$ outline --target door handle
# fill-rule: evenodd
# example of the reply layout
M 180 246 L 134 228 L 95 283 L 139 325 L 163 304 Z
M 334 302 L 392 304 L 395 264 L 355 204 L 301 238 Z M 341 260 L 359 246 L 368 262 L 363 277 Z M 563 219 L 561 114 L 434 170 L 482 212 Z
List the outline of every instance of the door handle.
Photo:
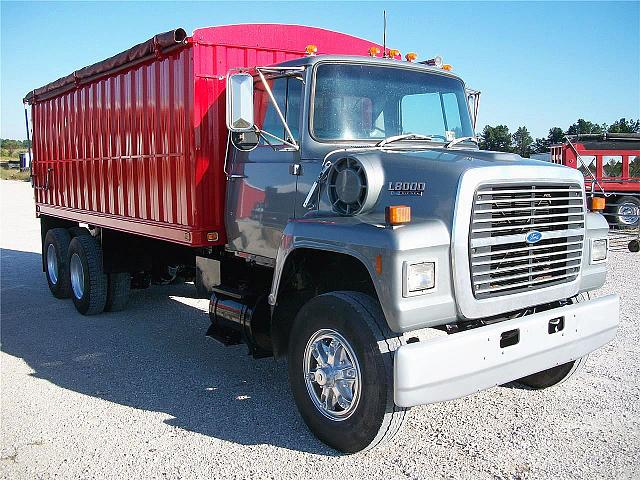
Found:
M 299 176 L 303 174 L 303 168 L 301 164 L 296 163 L 289 165 L 289 172 L 290 174 L 295 176 Z
M 232 180 L 248 178 L 247 177 L 246 175 L 236 174 L 228 174 L 227 177 L 228 180 Z

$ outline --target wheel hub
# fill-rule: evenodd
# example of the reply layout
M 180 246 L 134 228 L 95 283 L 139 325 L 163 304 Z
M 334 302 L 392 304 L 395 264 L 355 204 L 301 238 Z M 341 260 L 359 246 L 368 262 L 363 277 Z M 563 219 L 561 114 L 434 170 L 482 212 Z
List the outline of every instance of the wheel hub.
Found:
M 82 299 L 84 291 L 84 271 L 81 259 L 77 253 L 74 253 L 70 260 L 70 270 L 71 284 L 73 292 L 75 296 L 78 300 Z
M 50 243 L 47 248 L 46 261 L 47 259 L 47 272 L 52 285 L 56 285 L 58 281 L 58 264 L 57 257 L 54 245 Z
M 638 217 L 640 214 L 640 209 L 636 205 L 629 202 L 626 202 L 618 207 L 618 216 L 621 222 L 626 225 L 633 225 L 638 222 Z
M 305 382 L 311 399 L 318 410 L 329 419 L 337 421 L 343 420 L 352 415 L 358 404 L 361 392 L 361 372 L 354 350 L 345 338 L 334 330 L 324 329 L 312 335 L 305 350 L 304 361 Z

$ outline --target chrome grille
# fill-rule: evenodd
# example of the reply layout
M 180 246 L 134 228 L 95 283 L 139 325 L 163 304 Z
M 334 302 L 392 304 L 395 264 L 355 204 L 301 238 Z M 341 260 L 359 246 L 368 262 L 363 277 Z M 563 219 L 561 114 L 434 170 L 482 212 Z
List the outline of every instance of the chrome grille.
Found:
M 528 291 L 575 280 L 580 271 L 584 236 L 584 208 L 583 191 L 579 184 L 511 184 L 507 185 L 483 185 L 476 190 L 472 213 L 470 232 L 470 264 L 472 288 L 475 297 L 481 299 Z M 527 241 L 528 234 L 535 231 L 540 232 L 543 238 L 534 244 Z

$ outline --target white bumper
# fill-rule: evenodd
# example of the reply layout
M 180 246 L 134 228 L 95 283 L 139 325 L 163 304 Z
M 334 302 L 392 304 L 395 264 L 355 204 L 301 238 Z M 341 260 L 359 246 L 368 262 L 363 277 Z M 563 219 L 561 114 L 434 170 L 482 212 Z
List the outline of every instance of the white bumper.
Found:
M 395 404 L 406 407 L 454 399 L 515 380 L 540 371 L 578 359 L 604 345 L 614 338 L 619 320 L 619 300 L 616 294 L 591 300 L 442 337 L 428 341 L 403 345 L 395 352 L 394 373 Z M 500 347 L 502 333 L 519 329 L 519 339 L 516 344 Z M 549 334 L 549 321 L 560 317 L 564 319 L 564 329 L 555 333 Z

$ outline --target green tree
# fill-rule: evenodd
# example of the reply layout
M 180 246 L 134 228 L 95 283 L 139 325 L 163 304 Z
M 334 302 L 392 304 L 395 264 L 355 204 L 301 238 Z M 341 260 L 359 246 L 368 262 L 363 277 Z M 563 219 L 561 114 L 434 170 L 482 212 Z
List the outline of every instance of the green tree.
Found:
M 31 141 L 29 140 L 23 140 L 21 143 L 23 148 L 30 148 L 31 146 Z
M 568 128 L 567 132 L 569 135 L 590 134 L 598 134 L 606 132 L 606 126 L 600 125 L 583 119 L 579 119 Z
M 546 153 L 550 151 L 550 146 L 558 144 L 563 143 L 565 135 L 563 131 L 560 127 L 554 127 L 549 130 L 548 136 L 545 138 L 537 138 L 534 143 L 531 150 L 535 153 Z
M 9 156 L 13 156 L 14 153 L 17 149 L 22 148 L 22 143 L 16 140 L 6 139 L 2 139 L 1 144 L 1 148 L 7 151 Z
M 501 125 L 494 127 L 486 125 L 481 136 L 480 149 L 507 152 L 511 152 L 512 137 L 507 126 Z
M 523 157 L 529 157 L 531 150 L 531 145 L 533 144 L 533 140 L 528 130 L 525 126 L 520 126 L 517 130 L 512 137 L 512 142 L 514 146 L 514 152 L 518 154 Z
M 547 136 L 550 146 L 553 145 L 563 143 L 565 139 L 565 135 L 563 129 L 559 127 L 554 127 L 549 130 L 548 138 Z
M 621 118 L 613 123 L 608 129 L 608 133 L 640 133 L 640 120 L 635 120 L 631 119 Z
M 636 178 L 640 177 L 640 156 L 636 156 L 633 160 L 630 160 L 629 165 L 629 176 L 633 178 Z

